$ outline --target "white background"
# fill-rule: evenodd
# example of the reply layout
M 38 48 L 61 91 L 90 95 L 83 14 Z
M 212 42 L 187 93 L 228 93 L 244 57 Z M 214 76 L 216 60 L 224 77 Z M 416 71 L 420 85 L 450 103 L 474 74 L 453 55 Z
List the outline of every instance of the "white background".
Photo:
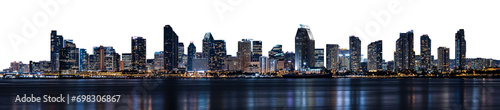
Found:
M 367 45 L 371 42 L 378 40 L 383 40 L 383 56 L 386 61 L 392 60 L 396 42 L 400 32 L 415 31 L 414 44 L 416 55 L 420 54 L 420 36 L 428 33 L 432 41 L 432 55 L 437 56 L 437 47 L 442 46 L 450 47 L 450 50 L 454 50 L 454 35 L 458 29 L 465 29 L 465 38 L 467 42 L 467 58 L 479 57 L 499 59 L 498 50 L 500 38 L 497 34 L 500 29 L 499 1 L 495 0 L 357 0 L 216 0 L 89 0 L 67 0 L 63 1 L 45 0 L 1 0 L 0 5 L 0 45 L 0 69 L 7 68 L 12 61 L 22 61 L 26 63 L 30 60 L 36 61 L 43 60 L 50 60 L 50 30 L 55 30 L 66 39 L 73 39 L 78 48 L 86 48 L 88 52 L 92 54 L 92 47 L 101 45 L 112 46 L 120 53 L 129 53 L 131 49 L 131 36 L 141 36 L 147 39 L 147 59 L 153 58 L 154 52 L 163 50 L 163 25 L 170 24 L 187 50 L 190 40 L 196 45 L 197 51 L 201 51 L 201 43 L 205 32 L 212 32 L 215 39 L 222 39 L 226 41 L 228 54 L 235 55 L 237 51 L 237 41 L 247 38 L 263 41 L 263 54 L 267 56 L 267 52 L 276 44 L 282 44 L 284 51 L 294 51 L 294 38 L 299 24 L 309 25 L 316 41 L 316 48 L 325 48 L 325 44 L 339 44 L 341 48 L 348 48 L 348 36 L 353 35 L 359 36 L 362 40 L 362 56 L 366 59 Z M 35 28 L 38 32 L 32 32 L 31 36 L 23 36 L 25 21 L 34 22 L 33 16 L 38 17 L 38 21 L 48 21 L 44 24 L 38 24 Z M 55 2 L 59 8 L 51 17 L 39 2 Z M 370 13 L 381 13 L 389 11 L 391 20 L 384 19 L 389 22 L 380 22 Z M 391 6 L 395 6 L 399 9 L 399 13 L 391 13 Z M 454 51 L 450 51 L 450 58 L 454 59 Z M 47 15 L 47 20 L 39 17 L 43 15 Z M 375 34 L 366 34 L 369 32 L 380 32 Z M 14 37 L 8 35 L 15 34 L 20 36 Z M 366 26 L 372 26 L 367 32 Z M 379 24 L 376 28 L 374 24 Z

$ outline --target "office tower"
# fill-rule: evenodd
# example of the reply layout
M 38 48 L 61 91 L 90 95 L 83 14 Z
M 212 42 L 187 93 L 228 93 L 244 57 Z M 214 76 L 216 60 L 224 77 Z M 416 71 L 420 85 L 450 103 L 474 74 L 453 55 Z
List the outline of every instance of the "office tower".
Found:
M 455 35 L 455 65 L 456 65 L 455 69 L 461 70 L 462 69 L 467 69 L 465 68 L 466 58 L 466 42 L 465 38 L 464 29 L 459 29 Z
M 368 65 L 366 61 L 362 61 L 360 64 L 360 71 L 367 72 L 365 71 L 369 71 L 367 69 L 367 65 Z
M 146 59 L 146 69 L 145 70 L 149 71 L 153 71 L 154 69 L 154 59 Z
M 93 71 L 97 70 L 96 65 L 97 67 L 97 65 L 95 61 L 95 55 L 94 54 L 90 54 L 88 57 L 88 64 L 87 69 Z
M 73 42 L 73 40 L 64 40 L 64 44 L 63 48 L 60 49 L 59 56 L 60 71 L 67 72 L 75 72 L 79 70 L 79 63 L 78 65 L 79 59 L 79 50 Z
M 262 56 L 258 59 L 260 59 L 259 61 L 260 73 L 265 73 L 269 72 L 269 58 L 265 56 Z
M 112 63 L 113 67 L 112 70 L 115 71 L 119 71 L 120 69 L 120 65 L 121 57 L 119 53 L 115 52 L 112 53 L 114 53 L 113 56 L 113 62 L 112 60 L 113 65 Z
M 257 60 L 258 62 L 261 55 L 262 57 L 262 41 L 254 40 L 252 40 L 252 45 L 251 49 L 252 47 L 251 61 L 256 62 Z
M 322 48 L 317 48 L 319 49 L 315 49 L 314 54 L 314 59 L 315 61 L 314 60 L 315 64 L 314 67 L 324 67 L 324 49 Z
M 449 66 L 450 61 L 449 54 L 449 48 L 443 47 L 439 47 L 438 50 L 438 70 L 441 72 L 448 72 L 450 67 Z
M 400 37 L 396 42 L 396 50 L 394 54 L 395 62 L 395 71 L 399 71 L 414 70 L 415 66 L 415 52 L 413 46 L 413 30 L 410 31 L 405 33 L 400 33 Z
M 193 71 L 207 71 L 209 68 L 209 62 L 208 58 L 206 58 L 204 57 L 204 53 L 202 52 L 196 52 L 194 56 L 193 63 Z
M 60 67 L 59 61 L 60 49 L 62 49 L 64 44 L 63 43 L 63 36 L 61 35 L 57 35 L 57 31 L 56 30 L 52 30 L 51 33 L 51 65 L 51 71 L 59 71 Z
M 383 56 L 382 55 L 382 40 L 378 40 L 378 41 L 373 42 L 368 45 L 368 58 L 367 67 L 368 71 L 372 72 L 381 71 L 382 71 Z
M 278 45 L 280 44 L 276 45 L 268 52 L 268 55 L 270 59 L 284 60 L 284 54 L 282 50 L 282 45 Z
M 116 50 L 112 48 L 114 47 L 108 47 L 100 46 L 98 47 L 94 47 L 94 57 L 95 67 L 97 70 L 104 71 L 118 71 L 119 69 L 119 67 L 120 55 L 114 51 Z
M 86 50 L 87 49 L 81 49 L 83 48 L 79 49 L 79 59 L 78 57 L 79 61 L 78 60 L 79 67 L 79 71 L 87 71 L 88 69 L 88 64 L 89 66 L 88 59 L 88 54 Z
M 209 66 L 209 70 L 214 71 L 219 71 L 223 69 L 223 63 L 224 59 L 226 56 L 226 44 L 224 40 L 214 40 L 211 45 L 210 51 Z
M 145 71 L 146 69 L 146 39 L 145 39 L 141 37 L 132 37 L 132 41 L 131 39 L 132 45 L 131 51 L 132 55 L 132 69 L 134 70 L 138 70 Z
M 184 43 L 180 42 L 179 44 L 178 42 L 178 67 L 181 68 L 185 68 L 186 65 L 185 65 L 183 61 L 184 49 Z
M 122 53 L 122 57 L 123 65 L 124 66 L 123 69 L 126 70 L 131 70 L 133 69 L 132 66 L 133 68 L 132 64 L 133 60 L 132 62 L 132 57 L 133 57 L 131 53 Z
M 252 49 L 251 42 L 252 44 L 251 40 L 247 39 L 243 39 L 240 41 L 238 41 L 238 53 L 237 51 L 238 60 L 240 61 L 239 65 L 240 64 L 239 70 L 244 70 L 250 65 L 251 57 L 253 57 L 252 54 L 251 47 Z
M 420 60 L 421 62 L 422 58 L 421 55 L 415 55 L 414 59 L 415 57 L 415 66 L 414 70 L 419 73 L 420 73 L 421 64 Z
M 276 59 L 270 59 L 269 57 L 268 62 L 268 72 L 274 72 L 278 71 L 277 67 L 278 63 L 278 60 Z
M 209 53 L 210 51 L 211 44 L 214 40 L 214 39 L 211 33 L 210 32 L 206 32 L 208 33 L 205 33 L 203 40 L 202 48 L 202 52 L 203 52 L 202 58 L 207 58 L 208 60 L 210 53 Z
M 310 30 L 309 26 L 301 24 L 297 31 L 295 38 L 295 70 L 301 70 L 306 69 L 312 67 L 314 67 L 315 63 L 314 60 L 315 42 L 312 34 Z
M 390 71 L 394 71 L 394 61 L 388 61 L 387 64 L 387 69 L 385 70 Z
M 196 51 L 196 46 L 192 43 L 194 42 L 190 42 L 189 46 L 188 47 L 188 54 L 187 69 L 189 71 L 194 71 L 193 66 L 193 61 L 195 57 Z
M 238 57 L 234 57 L 230 55 L 227 55 L 224 61 L 224 70 L 227 71 L 236 71 L 240 70 L 239 60 Z
M 158 51 L 160 52 L 155 52 L 154 54 L 153 65 L 154 63 L 152 71 L 153 70 L 158 70 L 156 71 L 164 70 L 164 66 L 163 66 L 165 59 L 164 61 L 165 56 L 164 58 L 164 52 L 162 51 Z
M 339 70 L 340 63 L 339 62 L 339 48 L 338 44 L 326 44 L 326 68 L 329 70 L 335 71 Z
M 123 71 L 124 69 L 124 62 L 122 61 L 118 62 L 120 63 L 119 66 L 120 64 L 120 69 L 118 70 Z
M 431 64 L 432 64 L 431 53 L 431 40 L 427 34 L 425 34 L 420 37 L 421 49 L 420 56 L 421 54 L 421 59 L 420 63 L 421 69 L 422 71 L 426 71 L 430 70 Z
M 360 71 L 361 54 L 361 41 L 358 37 L 352 36 L 350 36 L 349 39 L 350 61 L 350 63 L 351 71 L 355 71 L 356 72 Z
M 340 70 L 345 71 L 349 71 L 351 70 L 350 66 L 351 68 L 350 61 L 350 51 L 348 49 L 344 48 L 343 48 L 339 50 L 339 58 L 340 66 Z
M 293 52 L 286 52 L 284 55 L 284 61 L 285 59 L 284 64 L 284 70 L 287 71 L 291 71 L 295 70 L 295 65 L 294 67 L 295 63 L 295 53 Z
M 175 33 L 170 25 L 166 25 L 164 28 L 164 61 L 164 69 L 167 71 L 175 71 L 178 66 L 178 37 L 176 33 Z

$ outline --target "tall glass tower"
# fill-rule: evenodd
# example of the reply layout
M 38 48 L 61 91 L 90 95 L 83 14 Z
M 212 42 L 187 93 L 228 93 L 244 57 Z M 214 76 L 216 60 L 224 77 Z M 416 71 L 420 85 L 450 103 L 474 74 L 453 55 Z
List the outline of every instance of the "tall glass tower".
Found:
M 315 46 L 315 42 L 312 34 L 310 30 L 309 26 L 301 24 L 297 31 L 295 38 L 295 70 L 300 70 L 298 71 L 312 67 L 314 67 L 315 63 L 314 58 Z

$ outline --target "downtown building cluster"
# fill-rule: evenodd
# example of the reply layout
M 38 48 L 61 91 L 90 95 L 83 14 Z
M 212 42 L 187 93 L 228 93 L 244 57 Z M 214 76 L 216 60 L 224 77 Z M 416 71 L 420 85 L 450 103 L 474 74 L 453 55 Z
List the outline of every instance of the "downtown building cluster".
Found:
M 362 73 L 388 71 L 397 72 L 420 73 L 438 72 L 445 73 L 455 70 L 475 69 L 478 70 L 488 67 L 497 67 L 499 62 L 493 59 L 477 58 L 466 58 L 466 44 L 464 30 L 460 28 L 455 35 L 455 59 L 451 59 L 449 54 L 450 48 L 446 47 L 438 47 L 437 61 L 431 53 L 431 40 L 429 35 L 425 34 L 420 37 L 420 54 L 416 55 L 414 48 L 414 37 L 413 30 L 401 34 L 395 43 L 394 60 L 386 62 L 383 58 L 383 49 L 382 40 L 372 42 L 367 46 L 367 59 L 362 59 L 361 48 L 361 40 L 356 35 L 349 36 L 349 43 L 348 48 L 342 48 L 337 44 L 326 44 L 326 48 L 316 48 L 314 38 L 310 28 L 306 25 L 301 25 L 297 30 L 295 37 L 295 52 L 284 52 L 282 44 L 277 44 L 269 51 L 267 56 L 262 55 L 263 49 L 261 40 L 245 39 L 238 41 L 238 50 L 235 56 L 229 55 L 226 50 L 226 44 L 225 40 L 215 40 L 211 32 L 206 32 L 202 39 L 202 52 L 196 52 L 196 45 L 191 41 L 187 47 L 187 53 L 186 55 L 184 43 L 179 42 L 179 37 L 170 25 L 164 25 L 163 51 L 155 51 L 153 59 L 146 59 L 146 39 L 139 36 L 131 36 L 131 52 L 122 53 L 121 55 L 111 46 L 95 46 L 92 53 L 89 54 L 86 49 L 80 48 L 70 39 L 64 39 L 63 35 L 58 35 L 56 30 L 51 31 L 50 36 L 50 61 L 40 61 L 36 62 L 30 61 L 28 65 L 21 62 L 12 62 L 10 67 L 3 72 L 35 73 L 33 72 L 59 72 L 64 73 L 91 72 L 113 72 L 136 73 L 154 72 L 167 73 L 192 72 L 221 72 L 236 71 L 248 73 L 266 73 L 289 72 L 297 71 L 309 73 L 321 73 L 325 70 L 334 73 L 343 73 L 347 72 L 354 73 Z

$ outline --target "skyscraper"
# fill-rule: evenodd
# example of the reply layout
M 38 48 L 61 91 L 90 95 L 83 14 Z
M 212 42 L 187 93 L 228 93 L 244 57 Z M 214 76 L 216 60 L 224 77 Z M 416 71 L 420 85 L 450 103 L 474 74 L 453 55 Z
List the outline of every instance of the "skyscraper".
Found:
M 180 42 L 179 44 L 178 42 L 178 67 L 181 68 L 185 68 L 186 65 L 184 63 L 182 59 L 183 59 L 184 53 L 184 43 Z
M 132 54 L 130 53 L 122 53 L 122 59 L 124 68 L 122 69 L 126 70 L 130 70 L 134 69 L 132 67 Z
M 167 71 L 171 71 L 175 70 L 178 66 L 178 37 L 176 33 L 175 33 L 170 25 L 166 25 L 164 28 L 164 61 L 164 69 Z
M 350 67 L 351 71 L 355 71 L 357 72 L 362 70 L 360 70 L 361 54 L 361 41 L 358 37 L 354 36 L 350 36 L 349 38 L 349 42 L 350 60 Z
M 151 70 L 155 70 L 159 71 L 164 70 L 164 60 L 165 62 L 164 57 L 165 59 L 164 54 L 164 52 L 162 51 L 158 52 L 155 52 L 154 54 L 153 65 L 153 69 Z
M 449 54 L 449 48 L 443 47 L 439 47 L 438 50 L 438 70 L 441 72 L 448 72 L 450 67 L 449 66 L 450 61 Z
M 293 52 L 286 52 L 284 55 L 284 70 L 288 71 L 291 70 L 295 70 L 295 64 L 294 66 L 295 62 L 295 53 Z
M 378 40 L 378 41 L 373 42 L 368 45 L 368 63 L 367 67 L 368 71 L 374 72 L 378 71 L 382 71 L 383 56 L 382 55 L 382 40 Z
M 79 59 L 79 50 L 73 42 L 73 40 L 64 40 L 64 47 L 60 49 L 59 59 L 60 69 L 61 71 L 66 72 L 75 72 L 79 70 L 79 63 L 78 65 Z
M 262 56 L 262 41 L 256 40 L 252 40 L 252 45 L 251 49 L 252 47 L 251 61 L 259 61 L 258 58 L 259 60 L 260 56 Z
M 341 70 L 346 71 L 351 70 L 350 67 L 350 51 L 347 49 L 345 48 L 343 48 L 339 50 L 339 55 L 340 69 L 338 70 Z
M 202 54 L 202 58 L 209 58 L 210 52 L 209 54 L 210 50 L 211 44 L 214 40 L 214 39 L 211 33 L 210 32 L 206 32 L 208 33 L 205 33 L 203 40 L 202 50 L 203 56 Z
M 284 59 L 285 55 L 282 50 L 282 45 L 278 44 L 279 45 L 275 45 L 268 53 L 269 59 L 277 59 L 279 61 L 284 61 L 285 57 Z
M 94 47 L 94 57 L 95 67 L 97 70 L 104 71 L 118 71 L 119 69 L 120 54 L 116 53 L 115 49 L 112 48 L 114 47 L 108 47 L 101 46 L 97 47 Z
M 132 45 L 131 51 L 132 55 L 132 68 L 135 70 L 140 70 L 145 71 L 146 69 L 146 39 L 145 39 L 141 37 L 132 37 L 132 41 L 131 39 Z
M 258 59 L 260 59 L 259 61 L 260 73 L 265 73 L 269 72 L 269 58 L 265 56 L 262 56 Z
M 315 61 L 315 66 L 313 67 L 324 67 L 324 49 L 322 48 L 319 48 L 315 49 L 315 57 L 314 55 Z
M 245 70 L 250 64 L 251 58 L 253 57 L 252 54 L 251 40 L 247 39 L 243 39 L 240 41 L 238 41 L 238 50 L 237 54 L 239 62 L 240 65 L 239 70 Z
M 455 35 L 455 65 L 456 65 L 455 69 L 461 70 L 462 69 L 467 69 L 465 68 L 466 58 L 466 42 L 465 38 L 464 29 L 459 29 Z
M 301 24 L 297 31 L 295 38 L 295 70 L 299 70 L 306 69 L 312 67 L 314 67 L 315 63 L 314 58 L 315 42 L 312 34 L 310 30 L 309 26 Z
M 326 68 L 330 70 L 335 71 L 339 69 L 339 48 L 338 44 L 326 44 Z
M 395 71 L 399 71 L 414 70 L 415 60 L 415 52 L 413 46 L 413 30 L 410 31 L 405 33 L 400 33 L 400 37 L 396 42 L 396 50 L 394 54 L 395 62 Z
M 195 57 L 196 51 L 196 46 L 192 43 L 194 42 L 190 42 L 189 46 L 188 47 L 188 54 L 187 69 L 189 71 L 194 71 L 193 66 L 193 61 Z
M 59 61 L 60 48 L 61 50 L 63 47 L 63 36 L 61 35 L 57 35 L 57 31 L 56 30 L 52 30 L 51 33 L 51 71 L 59 71 L 60 68 Z
M 78 60 L 79 67 L 79 71 L 86 71 L 89 69 L 87 68 L 89 64 L 88 61 L 88 54 L 86 50 L 87 49 L 80 48 L 79 51 L 79 59 L 78 57 L 79 61 Z
M 209 66 L 209 70 L 214 71 L 219 71 L 223 69 L 223 63 L 224 59 L 226 56 L 226 44 L 224 40 L 214 40 L 211 45 L 210 51 Z
M 421 62 L 420 60 L 421 66 L 421 70 L 424 71 L 428 71 L 430 69 L 432 61 L 431 56 L 431 40 L 427 34 L 425 34 L 420 37 L 421 49 L 421 54 L 420 52 L 421 58 Z

